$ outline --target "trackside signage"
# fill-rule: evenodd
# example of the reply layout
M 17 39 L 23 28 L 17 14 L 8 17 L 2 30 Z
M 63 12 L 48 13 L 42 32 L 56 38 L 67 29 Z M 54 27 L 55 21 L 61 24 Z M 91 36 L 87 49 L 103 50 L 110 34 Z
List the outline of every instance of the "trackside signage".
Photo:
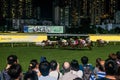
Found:
M 47 40 L 47 35 L 0 35 L 0 42 L 40 42 L 44 40 Z
M 120 35 L 89 35 L 90 39 L 90 40 L 95 41 L 98 39 L 101 39 L 107 41 L 120 41 Z

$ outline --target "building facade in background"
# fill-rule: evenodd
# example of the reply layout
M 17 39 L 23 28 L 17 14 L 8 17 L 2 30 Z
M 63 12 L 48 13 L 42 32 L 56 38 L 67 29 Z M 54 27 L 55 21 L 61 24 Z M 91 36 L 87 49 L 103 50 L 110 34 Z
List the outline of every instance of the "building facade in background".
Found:
M 59 6 L 56 6 L 55 4 L 54 9 L 59 7 L 59 10 L 58 8 L 56 12 L 56 9 L 54 14 L 58 13 L 58 9 L 59 11 L 59 17 L 61 17 L 56 19 L 59 19 L 59 20 L 56 21 L 58 21 L 63 25 L 63 24 L 69 26 L 67 25 L 71 26 L 71 25 L 75 26 L 79 26 L 81 24 L 82 20 L 87 20 L 89 19 L 90 24 L 94 25 L 97 24 L 102 24 L 100 23 L 105 22 L 109 20 L 110 23 L 111 21 L 115 23 L 116 21 L 115 22 L 115 17 L 114 17 L 116 13 L 116 12 L 120 10 L 119 7 L 119 5 L 118 5 L 120 2 L 119 0 L 59 0 L 59 4 L 60 3 L 62 3 L 57 5 Z M 57 4 L 58 0 L 57 0 L 55 0 Z M 56 16 L 58 17 L 58 15 Z M 55 22 L 56 20 L 55 18 Z
M 33 17 L 32 14 L 32 0 L 1 0 L 2 4 L 1 2 L 2 6 L 1 9 L 2 7 L 1 13 L 2 11 L 2 16 L 6 18 L 14 18 L 12 19 L 18 18 L 22 19 L 23 18 L 32 18 Z
M 0 9 L 0 13 L 3 13 L 1 14 L 0 15 L 1 17 L 5 19 L 5 26 L 6 30 L 10 30 L 17 29 L 18 30 L 19 28 L 20 32 L 22 30 L 22 26 L 20 25 L 25 25 L 23 23 L 25 22 L 24 19 L 32 19 L 33 17 L 33 11 L 32 4 L 32 0 L 0 0 L 1 5 Z M 4 26 L 3 29 L 4 31 Z
M 120 9 L 119 4 L 120 4 L 120 0 L 51 0 L 51 3 L 49 0 L 45 0 L 43 1 L 44 3 L 40 0 L 39 1 L 37 0 L 0 0 L 0 19 L 4 18 L 6 21 L 6 23 L 4 23 L 11 27 L 16 24 L 17 24 L 18 27 L 16 28 L 21 28 L 21 23 L 24 25 L 32 23 L 34 23 L 41 26 L 42 22 L 47 22 L 51 21 L 50 24 L 53 23 L 53 25 L 58 25 L 65 26 L 69 28 L 76 27 L 76 28 L 81 26 L 84 25 L 86 26 L 86 24 L 89 25 L 99 25 L 105 23 L 103 24 L 110 23 L 115 23 L 120 24 L 120 19 L 118 18 Z

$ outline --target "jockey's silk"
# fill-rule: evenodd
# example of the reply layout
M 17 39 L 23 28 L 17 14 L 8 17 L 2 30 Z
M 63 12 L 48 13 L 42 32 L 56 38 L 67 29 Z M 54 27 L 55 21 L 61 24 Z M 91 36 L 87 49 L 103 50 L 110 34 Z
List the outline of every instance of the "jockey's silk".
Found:
M 86 44 L 86 41 L 85 40 L 81 40 L 82 44 Z
M 78 44 L 78 40 L 75 40 L 75 43 Z

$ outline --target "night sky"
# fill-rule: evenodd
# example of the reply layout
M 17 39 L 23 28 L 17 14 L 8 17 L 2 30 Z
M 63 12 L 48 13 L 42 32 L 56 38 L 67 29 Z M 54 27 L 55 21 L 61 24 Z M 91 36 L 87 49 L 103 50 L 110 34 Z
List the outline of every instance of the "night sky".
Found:
M 41 9 L 41 18 L 52 18 L 52 0 L 33 0 L 33 5 L 34 7 L 38 7 L 38 5 Z

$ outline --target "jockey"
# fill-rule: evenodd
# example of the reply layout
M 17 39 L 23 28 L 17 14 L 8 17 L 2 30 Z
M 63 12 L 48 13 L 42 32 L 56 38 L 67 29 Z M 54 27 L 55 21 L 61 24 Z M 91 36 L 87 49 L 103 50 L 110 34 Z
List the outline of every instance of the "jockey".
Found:
M 100 43 L 104 43 L 104 40 L 100 39 L 99 38 Z
M 88 38 L 90 37 L 86 38 L 86 43 L 91 43 L 91 40 Z
M 70 38 L 71 43 L 74 43 L 74 39 L 72 38 Z
M 64 39 L 62 39 L 62 42 L 64 43 L 68 42 Z
M 85 40 L 84 39 L 80 39 L 80 41 L 82 44 L 82 45 L 86 46 L 87 45 Z
M 49 42 L 47 43 L 51 45 L 52 43 L 50 40 L 46 41 Z
M 71 39 L 71 43 L 74 45 L 76 45 L 76 41 L 72 38 Z
M 82 44 L 86 44 L 86 41 L 84 40 L 82 40 Z
M 76 45 L 76 41 L 74 40 L 73 39 L 73 44 Z
M 76 45 L 78 45 L 78 39 L 76 39 L 75 42 Z
M 68 44 L 67 40 L 63 39 L 62 38 L 62 42 L 64 45 L 68 45 Z

